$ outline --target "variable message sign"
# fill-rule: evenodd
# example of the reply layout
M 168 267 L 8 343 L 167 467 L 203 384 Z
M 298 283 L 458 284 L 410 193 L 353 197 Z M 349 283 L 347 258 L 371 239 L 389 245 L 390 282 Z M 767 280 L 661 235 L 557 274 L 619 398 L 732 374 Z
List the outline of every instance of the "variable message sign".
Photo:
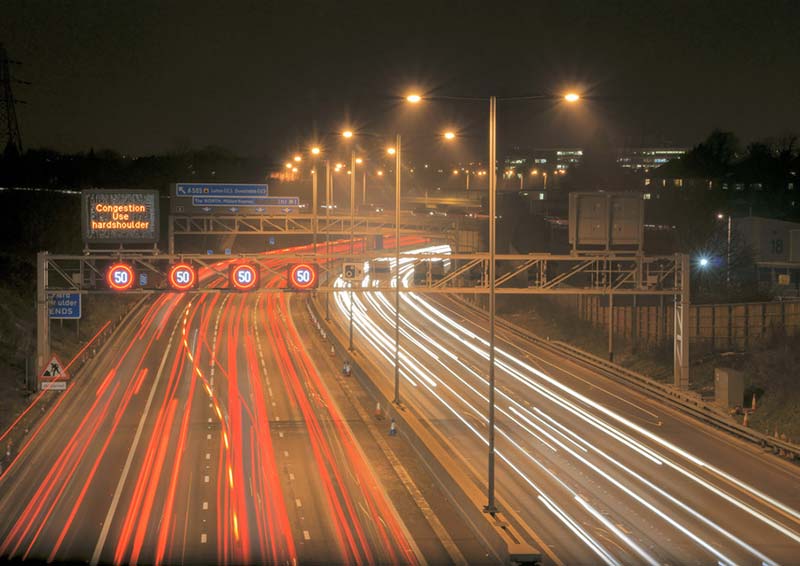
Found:
M 109 243 L 114 244 L 137 243 L 157 243 L 159 236 L 159 197 L 157 191 L 109 190 L 83 190 L 82 195 L 82 222 L 84 243 Z
M 168 278 L 170 285 L 174 290 L 181 291 L 186 291 L 197 286 L 197 282 L 198 280 L 196 271 L 193 266 L 185 263 L 177 263 L 171 267 L 168 274 Z
M 303 290 L 312 289 L 316 287 L 318 279 L 318 272 L 316 264 L 306 263 L 298 263 L 290 266 L 288 272 L 288 280 L 290 287 L 299 290 Z
M 256 266 L 248 264 L 240 264 L 231 266 L 229 274 L 230 282 L 233 288 L 240 291 L 249 291 L 257 287 L 259 279 L 259 272 Z
M 111 265 L 106 272 L 106 280 L 108 287 L 116 291 L 126 291 L 132 288 L 135 281 L 135 274 L 133 269 L 129 264 L 120 262 Z

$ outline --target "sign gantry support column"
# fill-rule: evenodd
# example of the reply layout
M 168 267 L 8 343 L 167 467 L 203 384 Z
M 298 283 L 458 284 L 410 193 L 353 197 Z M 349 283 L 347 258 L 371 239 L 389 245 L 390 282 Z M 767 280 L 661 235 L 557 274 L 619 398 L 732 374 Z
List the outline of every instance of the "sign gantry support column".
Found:
M 676 254 L 676 265 L 679 269 L 677 274 L 680 293 L 675 295 L 674 314 L 674 386 L 681 390 L 689 390 L 689 359 L 690 323 L 689 318 L 690 308 L 690 263 L 688 254 Z
M 36 313 L 37 333 L 35 371 L 32 373 L 34 382 L 27 384 L 29 388 L 33 388 L 39 372 L 45 367 L 49 360 L 50 354 L 50 333 L 49 316 L 48 293 L 47 289 L 48 285 L 48 275 L 47 271 L 48 261 L 48 252 L 37 252 L 37 282 L 36 305 Z

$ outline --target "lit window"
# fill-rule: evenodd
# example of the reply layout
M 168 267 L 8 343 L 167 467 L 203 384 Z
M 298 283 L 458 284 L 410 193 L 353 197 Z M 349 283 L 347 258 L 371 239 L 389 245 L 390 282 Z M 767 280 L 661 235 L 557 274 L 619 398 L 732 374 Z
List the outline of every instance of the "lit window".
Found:
M 651 193 L 644 193 L 643 198 L 645 200 L 651 200 Z
M 644 184 L 645 186 L 649 186 L 651 183 L 651 179 L 649 178 L 645 178 Z

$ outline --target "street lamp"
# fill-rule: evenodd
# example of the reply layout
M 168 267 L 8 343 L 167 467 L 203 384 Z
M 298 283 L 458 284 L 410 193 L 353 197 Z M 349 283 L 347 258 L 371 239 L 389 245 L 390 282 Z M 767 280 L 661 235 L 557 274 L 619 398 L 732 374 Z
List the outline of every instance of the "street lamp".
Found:
M 491 95 L 488 99 L 489 105 L 489 158 L 488 163 L 489 185 L 489 264 L 488 268 L 489 286 L 489 402 L 488 455 L 487 504 L 484 508 L 485 512 L 492 514 L 497 512 L 495 500 L 495 341 L 496 291 L 495 263 L 496 247 L 496 170 L 497 166 L 496 153 L 496 126 L 497 120 L 496 109 L 498 97 Z M 513 101 L 536 100 L 564 100 L 569 103 L 575 103 L 581 98 L 579 94 L 572 92 L 563 95 L 537 95 L 514 97 L 504 97 L 500 100 Z M 485 97 L 432 96 L 424 98 L 432 100 L 455 100 L 487 102 Z M 423 98 L 415 93 L 406 97 L 409 103 L 419 103 Z

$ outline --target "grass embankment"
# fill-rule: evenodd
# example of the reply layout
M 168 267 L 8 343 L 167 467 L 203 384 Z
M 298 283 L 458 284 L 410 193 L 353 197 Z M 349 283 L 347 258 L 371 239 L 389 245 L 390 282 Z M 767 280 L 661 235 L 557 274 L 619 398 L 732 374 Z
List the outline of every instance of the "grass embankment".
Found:
M 730 367 L 743 371 L 745 378 L 745 394 L 744 405 L 748 407 L 755 392 L 757 400 L 757 410 L 750 415 L 750 427 L 772 435 L 776 431 L 791 441 L 800 442 L 800 336 L 776 335 L 771 341 L 745 354 L 733 356 L 710 355 L 692 363 L 690 388 L 706 398 L 714 398 L 714 367 Z M 606 358 L 608 354 L 608 333 L 581 319 L 570 310 L 539 297 L 498 297 L 498 315 L 543 337 L 565 342 L 598 356 Z M 652 347 L 634 347 L 629 340 L 615 336 L 615 363 L 665 383 L 673 383 L 672 342 Z
M 35 395 L 28 391 L 25 386 L 26 357 L 29 363 L 28 374 L 38 373 L 39 368 L 32 367 L 36 341 L 35 310 L 31 300 L 18 290 L 0 287 L 0 366 L 0 434 L 4 433 L 7 428 L 28 405 Z M 51 349 L 66 365 L 108 320 L 116 321 L 141 297 L 135 296 L 94 295 L 84 297 L 79 335 L 74 321 L 51 321 Z M 28 415 L 21 427 L 30 426 Z M 42 399 L 43 407 L 48 406 L 48 400 Z M 58 393 L 52 393 L 47 396 L 54 398 Z

